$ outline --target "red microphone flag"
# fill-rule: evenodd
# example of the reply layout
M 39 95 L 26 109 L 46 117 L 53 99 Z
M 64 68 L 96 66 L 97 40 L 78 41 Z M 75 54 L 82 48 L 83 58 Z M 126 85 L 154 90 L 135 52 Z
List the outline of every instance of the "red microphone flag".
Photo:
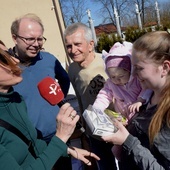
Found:
M 60 86 L 59 83 L 58 83 L 50 77 L 47 77 L 45 78 L 39 82 L 37 86 L 42 97 L 46 100 L 52 105 L 55 105 L 62 101 L 64 99 L 64 95 Z

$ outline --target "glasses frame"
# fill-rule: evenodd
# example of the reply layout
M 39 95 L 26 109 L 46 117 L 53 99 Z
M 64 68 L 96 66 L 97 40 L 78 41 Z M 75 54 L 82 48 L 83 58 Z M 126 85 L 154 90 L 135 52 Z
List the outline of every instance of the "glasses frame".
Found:
M 14 35 L 19 38 L 28 45 L 32 45 L 33 44 L 37 41 L 37 42 L 39 45 L 43 45 L 47 40 L 43 35 L 42 39 L 42 42 L 39 41 L 41 40 L 37 40 L 41 38 L 35 38 L 31 37 L 27 38 L 19 35 L 17 34 Z M 34 41 L 32 43 L 28 43 L 28 40 L 32 41 L 30 40 Z

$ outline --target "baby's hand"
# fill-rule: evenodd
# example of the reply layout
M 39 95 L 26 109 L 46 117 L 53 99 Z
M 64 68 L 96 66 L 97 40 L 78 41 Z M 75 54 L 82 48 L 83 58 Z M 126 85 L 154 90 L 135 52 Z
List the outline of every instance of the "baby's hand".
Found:
M 141 102 L 137 102 L 135 103 L 134 103 L 130 105 L 129 106 L 128 108 L 131 113 L 135 113 L 137 111 L 138 112 L 141 105 L 142 107 L 142 103 Z

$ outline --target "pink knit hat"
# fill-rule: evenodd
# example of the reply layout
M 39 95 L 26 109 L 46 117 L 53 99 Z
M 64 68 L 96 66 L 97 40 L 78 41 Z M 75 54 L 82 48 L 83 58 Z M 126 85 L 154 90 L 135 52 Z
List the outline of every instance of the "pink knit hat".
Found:
M 126 42 L 122 42 L 124 43 L 122 44 L 118 42 L 113 45 L 108 54 L 104 49 L 102 52 L 102 56 L 105 61 L 106 69 L 110 67 L 119 67 L 125 69 L 130 72 L 131 72 L 131 59 L 132 43 L 128 42 L 124 41 Z

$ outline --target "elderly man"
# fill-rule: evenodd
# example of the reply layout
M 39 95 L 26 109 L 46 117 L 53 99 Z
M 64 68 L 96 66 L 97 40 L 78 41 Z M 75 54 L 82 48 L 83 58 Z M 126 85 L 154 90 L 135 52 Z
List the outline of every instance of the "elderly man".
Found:
M 99 55 L 95 53 L 94 48 L 94 41 L 92 37 L 92 33 L 89 27 L 84 24 L 80 23 L 74 23 L 66 28 L 64 32 L 64 38 L 67 51 L 69 56 L 73 61 L 69 67 L 68 72 L 69 77 L 77 96 L 80 108 L 81 113 L 90 105 L 88 104 L 93 104 L 99 91 L 104 85 L 107 76 L 104 69 L 104 63 L 102 59 Z M 92 136 L 90 136 L 90 142 L 92 145 L 92 151 L 98 155 L 102 159 L 98 163 L 100 170 L 112 170 L 116 169 L 115 160 L 111 150 L 112 145 L 105 142 L 99 138 Z

